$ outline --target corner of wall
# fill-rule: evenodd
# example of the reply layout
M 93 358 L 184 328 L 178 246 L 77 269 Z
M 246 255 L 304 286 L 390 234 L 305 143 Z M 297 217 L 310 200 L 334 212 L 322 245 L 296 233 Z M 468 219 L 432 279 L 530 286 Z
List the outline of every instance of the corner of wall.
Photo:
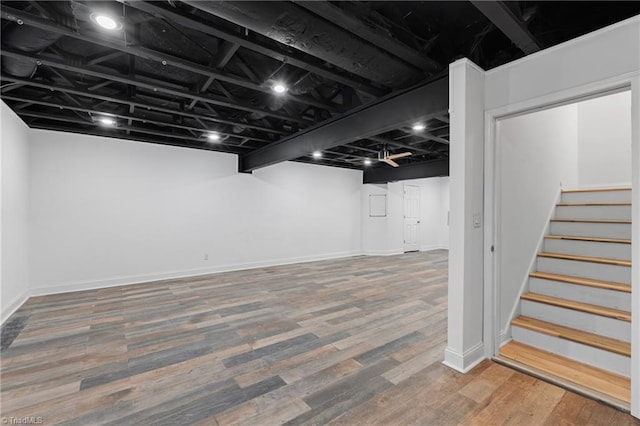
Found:
M 9 318 L 30 298 L 30 292 L 27 288 L 22 294 L 15 298 L 9 303 L 3 303 L 4 306 L 1 313 L 0 318 L 0 326 L 4 325 L 5 321 Z
M 480 342 L 463 353 L 461 353 L 448 346 L 445 350 L 445 352 L 443 364 L 461 373 L 466 373 L 472 369 L 486 358 L 484 344 Z

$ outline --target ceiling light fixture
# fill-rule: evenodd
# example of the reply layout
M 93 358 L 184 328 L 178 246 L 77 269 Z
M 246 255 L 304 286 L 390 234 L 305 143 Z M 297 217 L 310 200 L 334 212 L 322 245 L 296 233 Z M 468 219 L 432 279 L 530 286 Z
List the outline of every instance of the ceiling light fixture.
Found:
M 319 151 L 314 151 L 312 155 L 314 159 L 315 158 L 320 158 L 322 157 L 322 153 Z
M 364 161 L 364 165 L 367 166 L 371 165 L 372 163 L 371 159 L 367 158 Z
M 413 125 L 412 128 L 415 131 L 422 131 L 426 129 L 426 126 L 422 123 L 417 123 Z
M 286 85 L 280 82 L 276 83 L 272 86 L 272 88 L 273 92 L 277 94 L 282 94 L 286 92 L 287 90 L 287 89 Z
M 116 122 L 114 119 L 107 117 L 102 117 L 104 118 L 100 118 L 99 121 L 102 125 L 109 126 L 113 126 L 117 123 Z
M 108 30 L 115 30 L 121 27 L 117 20 L 110 16 L 103 14 L 96 14 L 92 16 L 93 20 L 101 27 Z
M 207 135 L 207 138 L 211 141 L 219 141 L 221 138 L 220 134 L 216 133 L 211 133 Z

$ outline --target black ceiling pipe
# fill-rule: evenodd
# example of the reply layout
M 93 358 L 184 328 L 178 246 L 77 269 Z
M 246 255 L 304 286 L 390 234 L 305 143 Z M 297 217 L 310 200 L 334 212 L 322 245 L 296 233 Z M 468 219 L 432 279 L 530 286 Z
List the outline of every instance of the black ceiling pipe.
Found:
M 193 7 L 241 26 L 267 37 L 321 59 L 333 65 L 387 87 L 396 88 L 406 87 L 424 78 L 424 74 L 406 63 L 389 55 L 384 51 L 366 42 L 340 27 L 331 23 L 292 3 L 286 2 L 236 1 L 200 1 L 188 0 L 183 2 Z

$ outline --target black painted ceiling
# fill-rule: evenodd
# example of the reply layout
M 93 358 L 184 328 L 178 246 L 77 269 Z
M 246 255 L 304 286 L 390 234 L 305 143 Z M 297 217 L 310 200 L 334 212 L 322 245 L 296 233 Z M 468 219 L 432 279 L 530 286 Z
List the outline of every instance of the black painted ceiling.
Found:
M 166 1 L 2 1 L 2 98 L 30 127 L 116 137 L 147 142 L 234 153 L 241 156 L 295 134 L 330 121 L 393 92 L 400 91 L 446 72 L 448 64 L 459 58 L 468 57 L 486 70 L 540 50 L 640 13 L 640 2 L 593 2 L 521 1 L 517 2 L 417 1 L 270 2 Z M 403 123 L 397 129 L 326 150 L 320 159 L 307 155 L 295 160 L 358 169 L 365 167 L 391 167 L 375 160 L 378 152 L 386 148 L 391 154 L 408 151 L 414 155 L 397 160 L 400 165 L 448 158 L 448 116 L 444 113 L 423 123 L 427 128 L 417 132 Z M 119 28 L 105 31 L 95 23 L 99 13 L 115 17 Z M 288 89 L 282 96 L 272 92 L 275 83 L 284 83 Z M 108 116 L 115 125 L 107 126 L 100 121 Z M 516 32 L 503 29 L 505 23 L 516 26 Z M 220 137 L 216 142 L 207 138 L 212 132 Z M 371 166 L 363 165 L 366 158 L 373 159 Z

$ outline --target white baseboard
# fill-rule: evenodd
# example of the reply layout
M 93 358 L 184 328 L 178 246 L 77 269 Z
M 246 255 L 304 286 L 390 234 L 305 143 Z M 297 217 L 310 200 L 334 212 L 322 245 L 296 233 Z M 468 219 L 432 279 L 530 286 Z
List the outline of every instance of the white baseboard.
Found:
M 449 248 L 448 246 L 442 245 L 430 245 L 428 246 L 421 246 L 420 249 L 421 252 L 437 250 L 448 250 Z
M 484 345 L 482 341 L 470 348 L 463 353 L 461 353 L 449 347 L 445 348 L 445 354 L 443 364 L 461 373 L 466 373 L 477 365 L 486 358 L 484 351 Z
M 9 303 L 8 303 L 6 307 L 2 309 L 0 316 L 0 324 L 4 324 L 5 321 L 17 310 L 27 301 L 30 295 L 28 290 L 24 291 L 24 292 Z
M 512 339 L 510 331 L 510 326 L 505 329 L 501 330 L 498 337 L 499 341 L 499 347 L 501 347 L 513 340 Z
M 362 252 L 363 255 L 372 256 L 389 256 L 403 254 L 403 250 L 366 250 Z
M 284 265 L 358 256 L 364 254 L 360 251 L 346 251 L 313 256 L 304 256 L 293 258 L 278 259 L 268 261 L 252 262 L 239 264 L 221 265 L 204 268 L 199 268 L 187 270 L 119 277 L 91 281 L 77 282 L 69 284 L 32 288 L 30 292 L 30 296 L 36 296 L 90 290 L 127 285 L 137 284 L 155 281 L 193 277 L 218 273 L 242 270 Z

